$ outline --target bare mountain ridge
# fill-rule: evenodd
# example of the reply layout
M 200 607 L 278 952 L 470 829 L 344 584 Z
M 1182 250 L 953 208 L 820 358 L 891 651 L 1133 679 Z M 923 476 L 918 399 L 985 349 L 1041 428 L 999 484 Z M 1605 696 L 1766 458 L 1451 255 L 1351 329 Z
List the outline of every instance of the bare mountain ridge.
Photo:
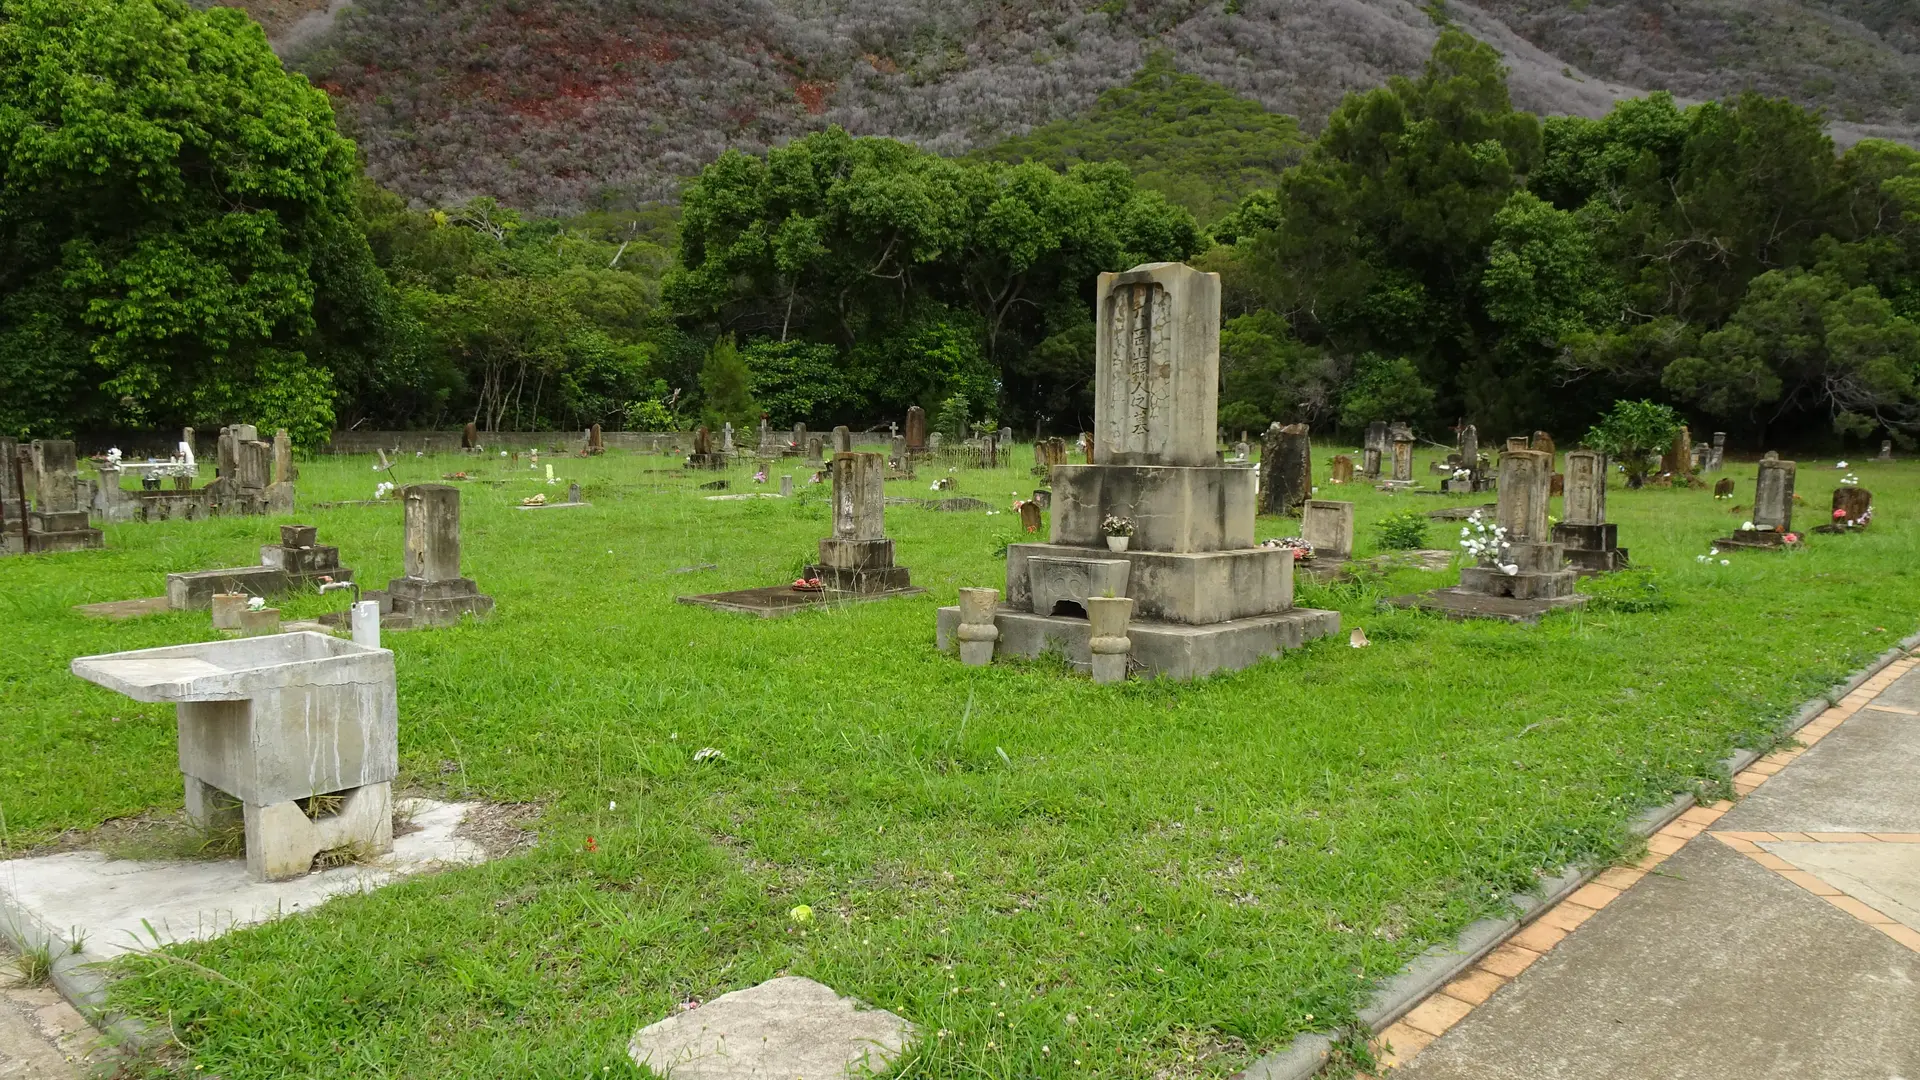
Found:
M 1426 9 L 1402 0 L 1106 0 L 750 0 L 729 4 L 664 0 L 244 0 L 293 66 L 327 89 L 378 180 L 416 199 L 439 204 L 482 193 L 543 213 L 674 197 L 680 182 L 729 146 L 755 150 L 834 122 L 855 133 L 903 138 L 943 153 L 959 153 L 1088 108 L 1101 91 L 1127 81 L 1153 50 L 1168 50 L 1178 65 L 1317 127 L 1345 93 L 1418 71 L 1439 29 Z M 1449 0 L 1443 14 L 1507 55 L 1516 105 L 1539 112 L 1601 116 L 1618 98 L 1666 88 L 1685 101 L 1719 97 L 1751 88 L 1825 108 L 1842 143 L 1870 135 L 1920 142 L 1920 36 L 1904 0 Z

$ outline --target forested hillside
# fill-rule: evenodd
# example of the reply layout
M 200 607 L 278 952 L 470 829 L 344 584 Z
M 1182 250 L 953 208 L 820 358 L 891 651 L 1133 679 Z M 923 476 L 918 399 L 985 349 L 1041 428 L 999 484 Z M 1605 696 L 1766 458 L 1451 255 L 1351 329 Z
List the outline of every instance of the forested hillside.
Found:
M 1755 89 L 1827 109 L 1843 144 L 1868 133 L 1910 140 L 1920 128 L 1920 54 L 1910 0 L 1431 0 L 1029 0 L 1020 4 L 979 0 L 561 0 L 516 5 L 480 0 L 337 0 L 332 28 L 324 28 L 325 0 L 240 0 L 262 17 L 293 64 L 327 90 L 378 181 L 413 198 L 440 204 L 483 193 L 524 209 L 554 213 L 674 197 L 680 182 L 729 147 L 753 151 L 835 123 L 854 134 L 895 137 L 953 156 L 1086 111 L 1102 91 L 1125 84 L 1152 54 L 1317 130 L 1345 93 L 1419 71 L 1443 22 L 1453 22 L 1502 49 L 1517 106 L 1542 114 L 1602 115 L 1621 97 L 1664 88 L 1689 101 Z

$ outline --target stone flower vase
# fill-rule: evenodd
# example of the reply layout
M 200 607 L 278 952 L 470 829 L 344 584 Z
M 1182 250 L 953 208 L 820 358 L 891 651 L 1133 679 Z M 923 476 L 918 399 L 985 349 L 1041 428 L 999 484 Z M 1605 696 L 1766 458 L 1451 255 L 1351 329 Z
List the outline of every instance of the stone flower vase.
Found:
M 1134 599 L 1127 597 L 1087 597 L 1086 604 L 1091 631 L 1089 646 L 1093 681 L 1097 683 L 1116 683 L 1126 680 L 1131 643 L 1127 635 Z
M 991 588 L 960 588 L 959 593 L 960 623 L 957 632 L 961 662 L 967 666 L 988 666 L 991 662 L 999 633 L 994 617 L 999 597 L 999 590 Z
M 1110 551 L 1117 553 L 1128 551 L 1130 536 L 1122 535 L 1108 535 L 1105 540 Z

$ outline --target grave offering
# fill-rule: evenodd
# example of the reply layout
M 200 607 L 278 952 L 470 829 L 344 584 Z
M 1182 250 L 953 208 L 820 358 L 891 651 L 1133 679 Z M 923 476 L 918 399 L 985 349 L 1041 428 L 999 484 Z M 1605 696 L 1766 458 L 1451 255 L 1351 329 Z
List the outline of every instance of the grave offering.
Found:
M 217 594 L 241 594 L 260 597 L 274 597 L 309 588 L 317 588 L 326 582 L 352 582 L 355 571 L 340 565 L 338 547 L 317 544 L 317 527 L 305 525 L 279 526 L 280 543 L 260 547 L 260 565 L 169 574 L 166 579 L 167 607 L 171 610 L 202 610 L 211 606 Z
M 1222 465 L 1216 448 L 1220 278 L 1177 263 L 1157 263 L 1099 276 L 1096 301 L 1095 464 L 1050 465 L 1053 500 L 1049 542 L 1009 545 L 1005 600 L 995 613 L 1000 653 L 1031 657 L 1055 648 L 1082 670 L 1091 670 L 1095 655 L 1089 598 L 1131 599 L 1127 637 L 1131 669 L 1181 679 L 1246 667 L 1261 658 L 1338 630 L 1339 613 L 1293 608 L 1293 555 L 1288 551 L 1254 546 L 1255 476 L 1251 470 Z M 1136 526 L 1126 552 L 1109 552 L 1102 526 L 1107 517 L 1127 518 Z M 937 613 L 937 636 L 942 649 L 955 639 L 961 610 L 948 606 Z
M 1776 453 L 1770 452 L 1759 462 L 1756 478 L 1756 490 L 1751 519 L 1732 535 L 1715 541 L 1716 547 L 1773 550 L 1797 542 L 1799 537 L 1791 531 L 1791 517 L 1797 466 L 1795 462 L 1780 460 Z
M 282 880 L 307 874 L 319 853 L 342 848 L 381 854 L 393 849 L 391 782 L 397 774 L 397 696 L 392 652 L 309 631 L 82 657 L 70 664 L 74 675 L 144 702 L 177 702 L 178 758 L 185 781 L 187 813 L 204 828 L 243 827 L 249 877 L 256 881 Z
M 693 450 L 684 463 L 684 468 L 699 469 L 720 469 L 726 466 L 728 456 L 726 452 L 712 452 L 710 430 L 703 425 L 695 429 L 693 436 Z M 728 441 L 731 441 L 731 425 L 727 425 Z
M 1384 462 L 1390 453 L 1389 426 L 1385 421 L 1375 421 L 1368 424 L 1363 445 L 1362 472 L 1367 480 L 1380 480 Z
M 1552 541 L 1564 545 L 1566 558 L 1582 573 L 1602 573 L 1623 569 L 1628 563 L 1628 550 L 1617 547 L 1617 525 L 1607 522 L 1605 508 L 1608 463 L 1604 455 L 1591 450 L 1577 449 L 1568 452 L 1565 458 L 1563 520 L 1552 528 Z
M 475 582 L 460 575 L 460 496 L 458 488 L 436 484 L 413 484 L 399 490 L 404 507 L 403 577 L 392 579 L 384 593 L 372 590 L 364 597 L 381 602 L 381 624 L 387 630 L 456 625 L 464 614 L 483 616 L 494 608 L 493 598 L 479 593 Z
M 895 564 L 894 542 L 884 533 L 884 482 L 887 464 L 879 453 L 836 453 L 831 466 L 832 482 L 833 534 L 819 541 L 819 562 L 805 567 L 801 580 L 794 585 L 740 590 L 732 592 L 679 597 L 679 602 L 770 617 L 841 601 L 866 601 L 921 594 L 927 590 L 911 584 L 909 569 Z
M 24 475 L 13 440 L 0 440 L 0 452 L 6 455 L 11 473 L 9 518 L 20 531 L 18 545 L 8 545 L 15 550 L 35 554 L 102 548 L 103 533 L 90 525 L 88 512 L 81 496 L 75 443 L 67 440 L 35 440 L 29 446 L 27 457 L 33 475 L 35 496 L 30 508 L 24 496 Z
M 1260 491 L 1262 504 L 1261 511 L 1270 514 L 1292 516 L 1310 495 L 1312 488 L 1311 448 L 1308 425 L 1302 424 L 1282 425 L 1276 422 L 1270 425 L 1263 442 Z
M 1862 531 L 1870 524 L 1872 517 L 1872 493 L 1866 489 L 1852 485 L 1845 485 L 1835 489 L 1832 498 L 1832 510 L 1828 521 L 1816 527 L 1814 531 L 1829 534 L 1849 533 Z
M 911 454 L 925 453 L 929 448 L 927 425 L 924 409 L 917 405 L 909 407 L 907 413 L 905 434 L 907 451 Z
M 1389 602 L 1402 607 L 1418 606 L 1457 618 L 1490 618 L 1533 623 L 1549 610 L 1584 606 L 1587 598 L 1573 592 L 1578 572 L 1566 566 L 1565 547 L 1549 540 L 1548 517 L 1551 461 L 1546 453 L 1523 448 L 1501 454 L 1495 520 L 1503 535 L 1489 529 L 1476 539 L 1485 547 L 1477 554 L 1478 565 L 1462 568 L 1460 585 L 1427 593 L 1393 598 Z

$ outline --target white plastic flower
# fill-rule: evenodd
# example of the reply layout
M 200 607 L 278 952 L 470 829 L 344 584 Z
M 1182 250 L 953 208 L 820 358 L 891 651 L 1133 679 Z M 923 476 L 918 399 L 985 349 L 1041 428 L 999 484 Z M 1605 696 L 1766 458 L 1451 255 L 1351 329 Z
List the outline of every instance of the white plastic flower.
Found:
M 1848 463 L 1845 461 L 1838 461 L 1834 468 L 1844 469 L 1848 467 Z
M 1519 569 L 1517 564 L 1505 564 L 1499 568 L 1507 575 L 1512 576 L 1517 575 Z
M 1730 565 L 1730 561 L 1724 558 L 1720 560 L 1720 565 L 1725 566 Z
M 266 598 L 259 596 L 255 596 L 248 599 L 247 606 L 250 611 L 258 611 L 264 609 L 266 604 Z
M 1743 523 L 1741 527 L 1743 531 L 1752 531 L 1755 529 L 1755 525 L 1753 521 L 1749 520 Z
M 1709 558 L 1707 555 L 1696 555 L 1696 561 L 1703 564 L 1707 562 Z
M 1714 547 L 1710 548 L 1709 555 L 1716 556 L 1720 554 L 1718 547 Z

